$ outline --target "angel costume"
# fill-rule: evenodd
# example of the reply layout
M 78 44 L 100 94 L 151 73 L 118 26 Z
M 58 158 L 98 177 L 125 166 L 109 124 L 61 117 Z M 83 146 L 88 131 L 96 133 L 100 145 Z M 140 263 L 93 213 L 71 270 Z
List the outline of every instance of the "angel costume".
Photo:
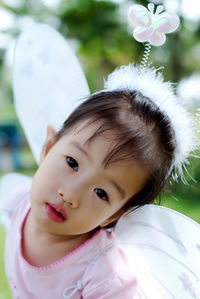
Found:
M 39 267 L 32 266 L 23 258 L 21 245 L 23 226 L 30 209 L 29 194 L 31 179 L 21 175 L 13 174 L 8 174 L 1 180 L 0 189 L 0 198 L 1 220 L 8 230 L 5 249 L 5 265 L 8 282 L 14 299 L 67 298 L 85 298 L 89 299 L 120 298 L 182 299 L 200 298 L 200 226 L 189 218 L 172 210 L 160 206 L 146 205 L 129 214 L 121 216 L 114 229 L 102 229 L 98 231 L 88 240 L 69 254 L 50 265 Z M 70 113 L 79 104 L 76 100 L 89 94 L 89 90 L 78 61 L 63 38 L 53 29 L 46 25 L 36 24 L 21 34 L 18 40 L 15 52 L 14 75 L 14 96 L 16 109 L 33 153 L 38 162 L 44 139 L 46 124 L 51 123 L 58 129 Z M 12 194 L 8 194 L 8 190 L 13 190 Z

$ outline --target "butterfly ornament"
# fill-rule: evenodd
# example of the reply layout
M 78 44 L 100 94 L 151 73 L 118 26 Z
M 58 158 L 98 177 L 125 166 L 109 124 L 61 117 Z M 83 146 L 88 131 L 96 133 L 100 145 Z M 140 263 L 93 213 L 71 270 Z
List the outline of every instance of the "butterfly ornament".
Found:
M 178 28 L 180 21 L 178 16 L 174 13 L 163 12 L 164 8 L 162 5 L 159 5 L 154 13 L 155 6 L 152 2 L 148 4 L 148 9 L 141 5 L 136 4 L 131 7 L 129 12 L 128 17 L 131 23 L 134 27 L 133 34 L 134 38 L 139 42 L 147 42 L 151 45 L 156 46 L 160 46 L 164 44 L 166 40 L 165 33 L 170 33 L 174 31 Z

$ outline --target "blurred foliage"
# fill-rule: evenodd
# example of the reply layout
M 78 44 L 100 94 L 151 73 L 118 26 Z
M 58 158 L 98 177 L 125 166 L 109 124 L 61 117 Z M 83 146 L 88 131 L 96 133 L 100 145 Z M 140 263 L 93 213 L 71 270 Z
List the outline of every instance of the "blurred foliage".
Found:
M 198 209 L 198 219 L 196 216 L 196 221 L 200 222 L 200 212 L 199 214 L 200 206 L 200 155 L 200 151 L 196 151 L 195 155 L 199 155 L 199 159 L 198 159 L 194 157 L 190 158 L 189 163 L 190 161 L 190 165 L 187 165 L 187 173 L 185 170 L 184 174 L 186 182 L 187 183 L 183 183 L 180 178 L 179 178 L 177 182 L 173 183 L 172 188 L 170 185 L 167 190 L 166 194 L 168 198 L 171 196 L 171 202 L 176 205 L 180 198 L 184 202 L 183 206 L 185 207 L 189 207 Z
M 9 29 L 5 29 L 4 33 L 15 39 L 24 27 L 23 22 L 27 17 L 33 21 L 30 22 L 41 22 L 46 23 L 52 26 L 64 35 L 70 42 L 76 52 L 85 72 L 91 92 L 101 89 L 103 86 L 103 78 L 116 67 L 122 64 L 127 64 L 132 61 L 140 62 L 144 48 L 142 44 L 136 42 L 131 35 L 131 29 L 127 24 L 127 9 L 134 1 L 126 0 L 122 1 L 120 5 L 111 1 L 101 0 L 60 0 L 58 5 L 53 8 L 46 6 L 44 1 L 38 0 L 21 0 L 18 5 L 8 5 L 6 1 L 0 0 L 0 7 L 14 14 L 16 22 Z M 181 17 L 181 25 L 177 31 L 169 36 L 165 44 L 161 47 L 153 47 L 151 54 L 151 59 L 156 67 L 164 65 L 163 73 L 166 79 L 175 82 L 199 70 L 200 61 L 199 57 L 200 43 L 200 23 L 191 20 L 187 20 Z M 11 106 L 12 101 L 11 78 L 10 69 L 5 63 L 5 48 L 1 48 L 0 53 L 0 120 L 3 120 L 3 113 L 6 103 L 8 108 L 6 118 L 17 118 Z M 173 193 L 175 197 L 187 197 L 195 201 L 199 199 L 200 195 L 200 159 L 191 159 L 191 166 L 189 170 L 192 176 L 198 183 L 193 183 L 193 178 L 187 177 L 188 185 L 185 185 L 180 182 L 175 184 L 173 188 Z M 138 0 L 137 3 L 147 6 L 148 1 L 144 0 Z M 156 1 L 156 4 L 164 4 L 164 1 Z M 179 12 L 181 11 L 181 0 Z
M 8 284 L 4 271 L 4 246 L 6 235 L 4 228 L 1 223 L 0 226 L 0 261 L 0 278 L 1 276 L 0 283 L 0 299 L 12 299 L 8 286 Z

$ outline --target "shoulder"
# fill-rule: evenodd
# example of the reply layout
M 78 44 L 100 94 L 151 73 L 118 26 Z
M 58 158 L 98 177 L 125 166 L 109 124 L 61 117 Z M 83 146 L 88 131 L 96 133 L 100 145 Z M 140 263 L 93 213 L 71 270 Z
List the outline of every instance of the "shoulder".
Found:
M 30 188 L 32 180 L 30 177 L 21 174 L 15 173 L 8 173 L 1 178 L 0 183 L 0 206 L 1 208 L 12 212 L 15 205 L 16 206 L 18 202 L 18 201 L 24 193 L 28 193 L 26 192 L 31 189 Z
M 96 260 L 95 265 L 97 269 L 100 264 L 105 270 L 106 271 L 108 271 L 109 275 L 118 276 L 123 274 L 125 273 L 123 271 L 127 268 L 128 262 L 126 254 L 118 239 L 117 239 L 113 233 L 108 233 L 112 235 L 108 237 L 112 239 L 112 242 L 108 244 L 103 248 L 99 254 L 98 258 Z
M 88 267 L 83 278 L 83 283 L 84 287 L 83 292 L 83 298 L 95 298 L 99 297 L 103 293 L 105 297 L 100 298 L 122 298 L 122 293 L 124 298 L 131 298 L 130 294 L 134 293 L 136 286 L 136 280 L 132 273 L 128 271 L 128 261 L 125 252 L 112 232 L 108 233 L 105 232 L 102 236 L 102 240 L 103 238 L 105 247 L 101 249 L 99 253 L 95 257 L 88 266 Z M 111 241 L 109 242 L 105 241 L 108 237 Z
M 5 226 L 6 230 L 8 230 L 11 218 L 17 208 L 30 191 L 31 184 L 32 180 L 30 177 L 23 175 L 15 173 L 10 173 L 3 176 L 0 181 L 0 222 Z

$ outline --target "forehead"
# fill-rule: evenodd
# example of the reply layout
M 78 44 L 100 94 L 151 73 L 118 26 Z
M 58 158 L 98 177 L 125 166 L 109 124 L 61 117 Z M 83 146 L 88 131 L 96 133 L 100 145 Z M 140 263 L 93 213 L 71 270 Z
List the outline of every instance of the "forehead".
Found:
M 102 120 L 94 121 L 91 119 L 87 120 L 85 120 L 78 124 L 76 126 L 73 131 L 74 135 L 80 135 L 84 138 L 86 139 L 85 142 L 86 144 L 89 143 L 95 139 L 94 137 L 103 137 L 110 141 L 113 140 L 113 137 L 117 131 L 118 130 L 112 129 L 114 128 L 109 128 L 105 126 L 105 122 Z
M 130 144 L 130 139 L 118 130 L 109 125 L 107 125 L 105 121 L 101 119 L 101 120 L 87 119 L 76 124 L 73 128 L 69 129 L 61 139 L 65 141 L 74 140 L 78 141 L 85 150 L 94 150 L 96 154 L 96 158 L 102 157 L 102 163 L 106 169 L 108 164 L 115 163 L 121 161 L 125 165 L 136 164 L 140 164 L 136 154 Z
M 83 148 L 81 149 L 90 150 L 95 150 L 97 155 L 97 153 L 100 148 L 100 153 L 107 153 L 115 147 L 116 142 L 114 136 L 116 136 L 116 130 L 104 127 L 104 122 L 101 120 L 95 121 L 89 120 L 85 120 L 80 123 L 79 123 L 67 132 L 66 133 L 62 138 L 63 142 L 68 141 L 70 141 L 74 144 L 79 145 Z M 98 157 L 98 155 L 95 156 Z
M 113 141 L 115 141 L 115 137 L 113 137 L 117 135 L 117 130 L 110 128 L 106 127 L 104 121 L 102 120 L 98 120 L 86 119 L 88 120 L 83 120 L 75 125 L 71 128 L 65 130 L 58 140 L 57 140 L 60 144 L 70 140 L 78 140 L 82 145 L 83 146 L 88 149 L 88 148 L 97 143 L 101 142 L 101 147 L 102 147 L 109 144 L 112 149 L 115 145 L 117 143 Z

